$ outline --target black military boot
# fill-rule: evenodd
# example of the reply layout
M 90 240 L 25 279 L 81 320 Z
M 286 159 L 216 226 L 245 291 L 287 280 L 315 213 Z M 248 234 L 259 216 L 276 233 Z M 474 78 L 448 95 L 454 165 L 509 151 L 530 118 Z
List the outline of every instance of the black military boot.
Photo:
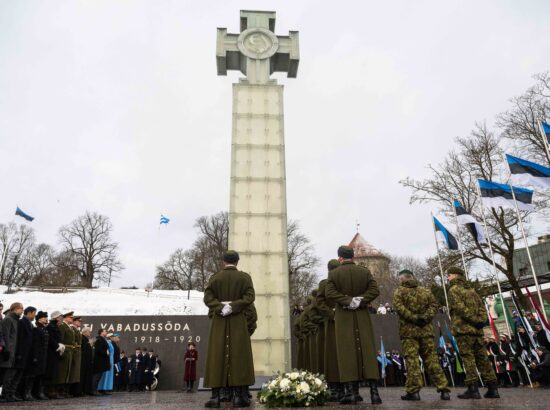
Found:
M 334 402 L 339 401 L 341 397 L 339 397 L 337 384 L 335 383 L 329 383 L 328 385 L 330 394 L 328 400 L 330 402 Z
M 226 387 L 220 389 L 220 402 L 230 402 L 232 401 L 234 392 L 232 387 Z
M 377 381 L 370 381 L 370 387 L 371 403 L 374 404 L 380 404 L 383 402 L 382 401 L 379 395 L 377 387 Z
M 23 400 L 26 401 L 35 401 L 35 399 L 32 395 L 32 383 L 30 383 L 27 381 L 26 380 L 25 386 Z
M 349 383 L 344 383 L 344 395 L 340 401 L 339 400 L 340 404 L 346 405 L 351 404 L 349 405 L 354 405 L 357 403 L 355 395 L 353 389 L 353 383 Z
M 448 391 L 441 391 L 440 394 L 440 399 L 443 400 L 450 400 L 450 392 Z
M 479 392 L 478 387 L 476 383 L 467 386 L 467 390 L 462 394 L 457 395 L 458 398 L 463 399 L 481 399 L 481 396 Z
M 355 396 L 355 398 L 357 402 L 363 402 L 363 398 L 359 393 L 359 382 L 354 382 L 353 385 L 353 392 Z
M 210 408 L 219 408 L 220 406 L 220 389 L 218 388 L 212 388 L 212 394 L 210 399 L 205 403 L 205 407 Z
M 492 398 L 497 399 L 495 398 L 500 398 L 496 382 L 489 382 L 487 386 L 488 388 L 487 392 L 484 395 L 485 398 Z
M 411 401 L 417 401 L 421 400 L 420 397 L 419 392 L 410 393 L 408 392 L 407 391 L 406 395 L 402 396 L 401 397 L 402 400 Z
M 235 388 L 234 389 L 233 407 L 236 408 L 250 407 L 250 401 L 248 398 L 247 387 L 245 386 L 240 386 Z

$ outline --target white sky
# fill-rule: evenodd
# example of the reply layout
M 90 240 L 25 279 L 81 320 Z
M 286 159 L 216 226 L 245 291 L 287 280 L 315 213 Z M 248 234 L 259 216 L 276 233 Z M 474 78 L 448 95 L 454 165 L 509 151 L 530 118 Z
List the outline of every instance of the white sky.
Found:
M 408 205 L 410 192 L 397 183 L 406 176 L 425 177 L 427 163 L 438 163 L 452 146 L 453 137 L 467 135 L 476 120 L 492 122 L 496 114 L 508 108 L 507 100 L 533 84 L 532 75 L 550 69 L 550 1 L 337 1 L 124 1 L 2 0 L 0 6 L 0 222 L 11 222 L 16 204 L 33 216 L 38 240 L 56 245 L 58 228 L 90 209 L 110 216 L 126 269 L 113 285 L 143 285 L 152 278 L 155 265 L 163 261 L 176 247 L 189 247 L 195 238 L 194 219 L 228 209 L 231 129 L 231 85 L 240 75 L 217 77 L 215 62 L 216 27 L 227 27 L 230 32 L 239 32 L 239 9 L 277 10 L 276 34 L 285 35 L 291 30 L 300 30 L 300 65 L 297 80 L 276 76 L 285 86 L 288 208 L 289 217 L 301 221 L 303 229 L 313 240 L 323 263 L 335 255 L 337 246 L 352 239 L 357 218 L 364 238 L 389 253 L 423 257 L 435 253 L 428 206 Z M 173 219 L 168 227 L 157 230 L 160 212 Z

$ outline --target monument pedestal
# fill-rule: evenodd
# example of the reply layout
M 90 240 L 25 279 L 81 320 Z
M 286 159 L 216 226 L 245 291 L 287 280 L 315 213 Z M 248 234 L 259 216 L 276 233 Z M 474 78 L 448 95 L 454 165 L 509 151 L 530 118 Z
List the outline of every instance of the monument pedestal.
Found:
M 238 268 L 251 273 L 256 291 L 256 307 L 258 315 L 258 328 L 253 336 L 252 344 L 256 374 L 271 375 L 274 371 L 288 369 L 290 364 L 289 282 L 288 275 L 286 195 L 283 120 L 283 85 L 251 85 L 244 81 L 233 85 L 233 122 L 229 227 L 229 248 L 237 250 L 241 256 Z

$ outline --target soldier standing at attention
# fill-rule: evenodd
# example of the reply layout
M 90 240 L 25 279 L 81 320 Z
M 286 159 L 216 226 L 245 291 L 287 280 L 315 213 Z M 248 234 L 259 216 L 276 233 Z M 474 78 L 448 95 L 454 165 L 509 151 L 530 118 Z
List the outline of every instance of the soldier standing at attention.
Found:
M 483 397 L 488 398 L 500 398 L 497 387 L 497 380 L 486 352 L 483 341 L 483 329 L 487 321 L 487 314 L 480 297 L 465 278 L 464 271 L 457 267 L 452 267 L 447 270 L 447 275 L 450 283 L 449 296 L 449 305 L 452 321 L 452 330 L 457 340 L 459 352 L 464 362 L 466 393 L 456 396 L 461 399 L 481 399 L 477 383 L 477 369 L 489 388 Z
M 233 403 L 234 407 L 249 407 L 248 386 L 253 385 L 255 380 L 252 352 L 248 324 L 244 312 L 255 301 L 255 293 L 250 275 L 237 269 L 239 258 L 238 252 L 228 250 L 223 257 L 224 269 L 211 277 L 204 292 L 204 303 L 212 312 L 207 353 L 204 385 L 213 388 L 213 397 L 205 403 L 205 407 L 219 408 L 221 396 L 226 397 L 234 396 Z M 223 388 L 223 394 L 219 393 Z
M 336 304 L 335 317 L 335 325 L 340 382 L 345 384 L 345 396 L 340 400 L 341 404 L 355 404 L 362 399 L 359 393 L 359 382 L 363 380 L 369 380 L 372 405 L 382 403 L 377 388 L 377 382 L 379 377 L 374 340 L 374 334 L 369 312 L 367 308 L 369 303 L 379 295 L 378 285 L 366 267 L 356 265 L 353 260 L 354 254 L 353 248 L 346 246 L 340 246 L 338 252 L 340 266 L 329 272 L 328 280 L 326 284 L 325 293 L 327 300 Z
M 326 300 L 325 292 L 327 279 L 322 279 L 319 284 L 319 289 L 317 295 L 317 305 L 320 313 L 325 319 L 323 328 L 324 334 L 323 343 L 319 345 L 323 355 L 323 367 L 319 371 L 325 375 L 329 387 L 330 393 L 329 401 L 335 402 L 343 399 L 343 389 L 340 383 L 336 350 L 337 346 L 336 339 L 334 313 L 335 304 Z M 333 259 L 328 262 L 328 270 L 329 272 L 339 266 L 340 264 L 337 260 Z
M 401 396 L 401 400 L 420 400 L 419 392 L 423 384 L 423 380 L 418 360 L 419 354 L 428 372 L 430 379 L 436 386 L 442 400 L 450 400 L 448 383 L 435 352 L 434 335 L 432 321 L 437 311 L 437 303 L 432 293 L 419 285 L 412 272 L 408 270 L 402 270 L 399 274 L 400 285 L 393 295 L 393 306 L 399 317 L 399 331 L 403 352 L 407 365 L 406 395 Z

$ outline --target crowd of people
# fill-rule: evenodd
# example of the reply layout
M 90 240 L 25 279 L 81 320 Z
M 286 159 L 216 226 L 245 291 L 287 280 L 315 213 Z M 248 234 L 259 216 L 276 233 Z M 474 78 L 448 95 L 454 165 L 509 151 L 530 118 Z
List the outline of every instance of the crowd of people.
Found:
M 0 384 L 2 388 L 0 402 L 29 401 L 67 398 L 88 395 L 93 396 L 106 395 L 113 391 L 144 391 L 153 385 L 155 368 L 161 363 L 158 357 L 152 350 L 137 348 L 132 355 L 128 356 L 119 347 L 120 338 L 118 333 L 108 333 L 106 329 L 98 329 L 96 336 L 92 337 L 91 327 L 82 326 L 82 318 L 71 312 L 54 311 L 50 315 L 31 306 L 25 307 L 20 303 L 13 303 L 4 315 L 0 305 Z

